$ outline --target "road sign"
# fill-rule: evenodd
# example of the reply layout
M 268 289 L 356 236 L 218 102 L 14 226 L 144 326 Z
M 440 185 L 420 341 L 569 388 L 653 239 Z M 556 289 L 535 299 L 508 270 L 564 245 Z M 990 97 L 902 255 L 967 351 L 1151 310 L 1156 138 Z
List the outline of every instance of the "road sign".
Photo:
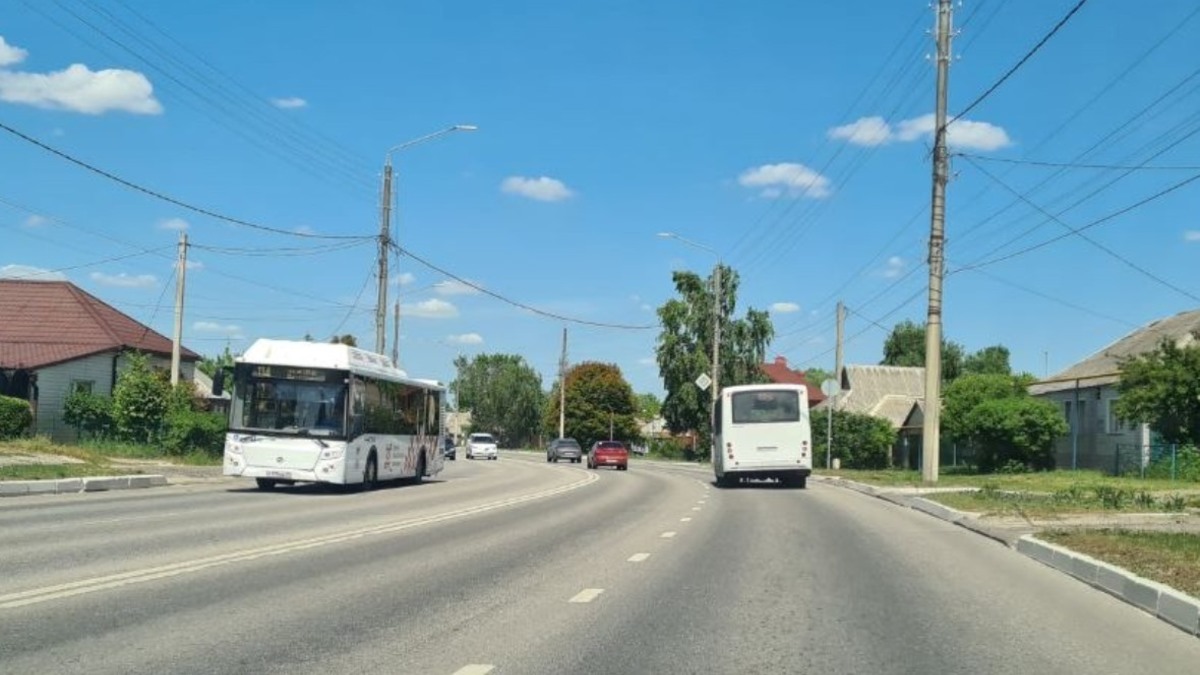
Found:
M 706 373 L 702 373 L 695 381 L 695 384 L 702 390 L 707 390 L 712 383 L 711 379 Z
M 831 378 L 823 381 L 820 387 L 822 393 L 827 397 L 831 397 L 840 393 L 840 387 L 838 381 Z

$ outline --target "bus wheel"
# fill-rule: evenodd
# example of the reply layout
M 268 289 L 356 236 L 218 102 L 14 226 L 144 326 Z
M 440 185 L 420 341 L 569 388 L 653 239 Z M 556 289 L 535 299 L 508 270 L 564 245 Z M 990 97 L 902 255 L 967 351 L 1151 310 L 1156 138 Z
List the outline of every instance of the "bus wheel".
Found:
M 364 470 L 362 482 L 362 491 L 368 491 L 375 489 L 377 482 L 377 469 L 376 456 L 372 453 L 368 459 Z
M 274 479 L 262 478 L 256 478 L 256 482 L 258 489 L 263 490 L 273 490 L 277 483 Z
M 725 488 L 730 488 L 734 486 L 736 482 L 734 478 L 727 474 L 724 476 L 720 476 L 716 477 L 716 482 L 718 487 Z
M 415 476 L 413 477 L 412 482 L 415 485 L 420 485 L 423 481 L 426 469 L 426 463 L 424 455 L 422 455 L 419 460 Z

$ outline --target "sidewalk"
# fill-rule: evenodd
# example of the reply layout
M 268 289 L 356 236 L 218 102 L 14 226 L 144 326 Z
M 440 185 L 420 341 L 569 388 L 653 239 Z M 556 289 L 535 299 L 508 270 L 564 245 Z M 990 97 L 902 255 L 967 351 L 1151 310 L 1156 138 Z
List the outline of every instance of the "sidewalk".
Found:
M 114 469 L 136 471 L 127 475 L 97 476 L 57 479 L 0 481 L 0 498 L 50 494 L 62 494 L 143 488 L 216 482 L 227 480 L 222 475 L 220 466 L 194 466 L 165 463 L 159 461 L 116 458 L 110 463 Z M 75 463 L 79 461 L 69 457 L 7 455 L 3 457 L 9 463 Z
M 923 498 L 922 494 L 960 490 L 961 488 L 879 487 L 841 478 L 813 475 L 812 479 L 825 484 L 849 489 L 918 511 L 990 538 L 1024 555 L 1143 610 L 1191 635 L 1200 636 L 1200 600 L 1170 587 L 1139 576 L 1127 570 L 1037 538 L 1034 533 L 1045 527 L 1122 527 L 1138 529 L 1173 529 L 1200 533 L 1200 522 L 1184 517 L 1154 514 L 1092 514 L 1043 522 L 1029 520 L 999 519 L 988 521 L 976 514 L 962 512 Z

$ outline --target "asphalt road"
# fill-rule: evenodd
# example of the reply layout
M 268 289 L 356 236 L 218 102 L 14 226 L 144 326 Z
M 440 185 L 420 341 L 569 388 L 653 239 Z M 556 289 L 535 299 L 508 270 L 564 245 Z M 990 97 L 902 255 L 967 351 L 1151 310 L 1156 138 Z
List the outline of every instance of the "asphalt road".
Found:
M 590 472 L 570 464 L 548 465 L 533 456 L 506 455 L 499 462 L 451 462 L 439 481 L 350 494 L 307 488 L 261 493 L 238 481 L 114 493 L 19 498 L 0 502 L 0 673 L 461 673 L 1143 673 L 1200 673 L 1200 640 L 964 529 L 845 490 L 816 484 L 803 491 L 761 486 L 719 491 L 698 468 L 634 462 L 629 472 Z

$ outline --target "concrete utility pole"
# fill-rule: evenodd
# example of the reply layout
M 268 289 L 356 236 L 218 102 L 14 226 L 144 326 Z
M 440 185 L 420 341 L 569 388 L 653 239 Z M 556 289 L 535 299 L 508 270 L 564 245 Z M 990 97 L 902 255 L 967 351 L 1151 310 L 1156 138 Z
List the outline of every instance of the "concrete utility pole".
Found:
M 923 428 L 922 463 L 923 481 L 932 483 L 938 481 L 940 444 L 940 395 L 944 258 L 945 196 L 949 173 L 949 162 L 946 139 L 948 83 L 952 25 L 952 0 L 939 0 L 937 10 L 937 33 L 935 129 L 933 160 L 931 219 L 931 230 L 929 244 L 929 279 L 926 333 L 925 368 L 925 406 Z
M 562 346 L 559 368 L 559 386 L 560 390 L 559 405 L 559 413 L 558 438 L 565 438 L 565 381 L 567 362 L 567 328 L 563 327 Z
M 180 378 L 181 349 L 185 288 L 185 281 L 187 265 L 187 233 L 181 231 L 178 248 L 177 273 L 176 278 L 177 282 L 175 303 L 174 330 L 172 345 L 170 380 L 172 386 L 177 384 Z
M 399 368 L 398 353 L 400 318 L 400 302 L 398 298 L 394 303 L 393 332 L 392 360 L 394 367 Z
M 375 352 L 381 355 L 385 353 L 386 343 L 385 336 L 388 277 L 388 259 L 391 240 L 390 228 L 391 212 L 392 172 L 390 154 L 384 168 L 383 184 L 381 198 L 381 211 L 378 262 L 378 294 L 375 319 L 376 329 Z
M 846 310 L 843 302 L 839 300 L 837 305 L 836 314 L 836 332 L 835 355 L 835 370 L 834 377 L 838 382 L 839 394 L 835 395 L 835 405 L 840 396 L 840 391 L 842 378 L 843 360 L 844 330 L 845 314 Z
M 714 319 L 712 361 L 712 394 L 710 416 L 711 430 L 715 440 L 715 432 L 717 428 L 718 421 L 716 417 L 717 404 L 720 396 L 719 374 L 720 368 L 720 361 L 722 290 L 722 264 L 719 258 L 714 271 Z

